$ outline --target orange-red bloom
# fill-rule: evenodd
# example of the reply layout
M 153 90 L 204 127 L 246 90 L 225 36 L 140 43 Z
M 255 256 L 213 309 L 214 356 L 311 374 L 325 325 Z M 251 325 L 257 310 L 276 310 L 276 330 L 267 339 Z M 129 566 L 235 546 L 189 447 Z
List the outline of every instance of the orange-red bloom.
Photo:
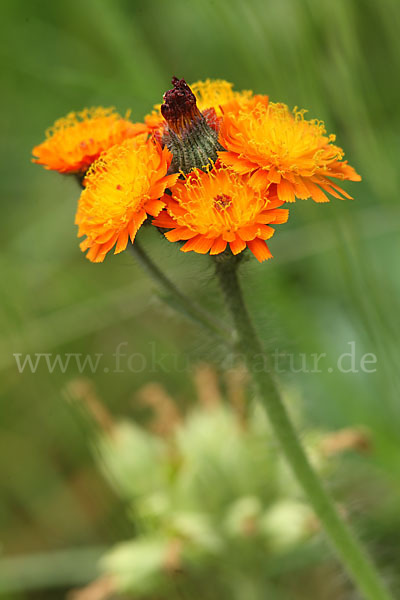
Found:
M 59 120 L 46 134 L 46 140 L 33 149 L 34 161 L 56 172 L 77 174 L 86 186 L 80 197 L 76 219 L 80 236 L 86 236 L 81 246 L 91 261 L 101 262 L 112 248 L 121 253 L 149 215 L 155 217 L 152 224 L 168 231 L 164 234 L 169 241 L 185 241 L 182 250 L 214 255 L 224 252 L 227 247 L 235 255 L 249 248 L 260 262 L 272 256 L 265 241 L 274 234 L 273 225 L 286 222 L 289 210 L 281 208 L 284 203 L 307 198 L 327 203 L 329 194 L 338 198 L 352 198 L 334 180 L 360 181 L 360 177 L 344 158 L 344 151 L 335 144 L 335 135 L 327 135 L 323 121 L 306 120 L 304 110 L 291 110 L 283 103 L 270 103 L 267 95 L 255 95 L 250 90 L 234 91 L 232 83 L 222 80 L 197 81 L 190 88 L 184 80 L 173 77 L 171 89 L 164 94 L 164 101 L 141 123 L 133 123 L 117 114 L 112 108 L 91 108 Z
M 216 255 L 224 251 L 228 244 L 234 255 L 248 247 L 260 262 L 272 256 L 265 241 L 274 234 L 274 229 L 269 225 L 287 222 L 288 210 L 279 208 L 282 203 L 277 197 L 269 196 L 267 191 L 259 192 L 248 185 L 248 178 L 243 177 L 226 168 L 217 165 L 214 169 L 206 172 L 197 169 L 193 171 L 183 180 L 179 180 L 172 190 L 172 196 L 164 195 L 167 206 L 152 223 L 158 227 L 170 229 L 165 235 L 169 241 L 187 240 L 181 249 L 185 252 L 192 250 L 199 253 Z
M 281 202 L 293 202 L 297 198 L 305 199 L 311 197 L 317 202 L 328 202 L 325 191 L 338 198 L 350 196 L 330 179 L 360 181 L 360 177 L 352 167 L 342 160 L 344 154 L 341 148 L 333 144 L 335 135 L 327 135 L 323 122 L 304 119 L 304 111 L 295 110 L 291 112 L 285 104 L 256 102 L 246 106 L 233 103 L 226 107 L 220 131 L 220 143 L 227 150 L 219 153 L 221 162 L 238 173 L 251 175 L 249 182 L 258 191 L 266 190 L 271 184 L 276 184 L 277 194 Z
M 76 113 L 72 112 L 64 118 L 57 120 L 53 126 L 46 133 L 46 140 L 33 149 L 34 162 L 44 165 L 46 169 L 53 170 L 63 173 L 73 173 L 84 174 L 93 162 L 98 158 L 101 153 L 112 146 L 146 131 L 147 129 L 144 124 L 130 122 L 127 118 L 123 118 L 111 108 L 96 107 Z
M 174 185 L 179 174 L 167 175 L 172 156 L 167 148 L 162 149 L 158 143 L 143 135 L 126 141 L 118 146 L 114 146 L 102 154 L 89 170 L 85 180 L 86 187 L 81 193 L 75 222 L 79 225 L 78 237 L 87 236 L 80 246 L 83 251 L 88 249 L 87 258 L 94 262 L 102 262 L 109 251 L 115 246 L 115 254 L 125 250 L 129 239 L 133 242 L 136 234 L 148 215 L 157 216 L 166 204 L 161 199 L 167 187 Z

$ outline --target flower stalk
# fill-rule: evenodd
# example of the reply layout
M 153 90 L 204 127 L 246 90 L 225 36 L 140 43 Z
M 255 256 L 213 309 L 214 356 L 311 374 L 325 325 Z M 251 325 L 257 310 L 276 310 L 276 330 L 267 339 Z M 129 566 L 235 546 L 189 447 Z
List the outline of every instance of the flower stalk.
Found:
M 280 395 L 277 385 L 272 375 L 266 370 L 255 370 L 255 357 L 263 356 L 268 365 L 268 358 L 254 327 L 245 303 L 238 277 L 239 258 L 223 254 L 215 260 L 217 276 L 237 331 L 240 347 L 257 389 L 259 397 L 266 411 L 273 429 L 288 462 L 307 496 L 326 533 L 328 538 L 351 578 L 367 600 L 393 600 L 370 559 L 351 530 L 341 517 L 333 501 L 325 490 L 321 481 L 313 469 L 303 448 Z
M 160 288 L 165 290 L 174 300 L 174 307 L 199 325 L 207 330 L 219 340 L 225 344 L 230 343 L 232 336 L 231 331 L 201 307 L 182 292 L 164 273 L 152 260 L 136 239 L 134 244 L 129 244 L 129 249 L 137 261 L 143 269 L 157 285 Z

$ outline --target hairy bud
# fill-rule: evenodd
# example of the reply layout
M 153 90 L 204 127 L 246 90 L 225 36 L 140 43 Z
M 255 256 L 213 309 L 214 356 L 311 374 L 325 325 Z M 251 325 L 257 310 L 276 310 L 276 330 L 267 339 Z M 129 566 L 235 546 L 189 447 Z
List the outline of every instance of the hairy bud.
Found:
M 209 125 L 202 113 L 198 109 L 195 96 L 185 80 L 172 77 L 173 88 L 165 92 L 161 112 L 167 124 L 163 138 L 164 142 L 173 155 L 173 159 L 170 168 L 170 173 L 181 171 L 188 174 L 195 167 L 204 169 L 218 158 L 217 151 L 223 149 L 218 142 L 218 132 Z

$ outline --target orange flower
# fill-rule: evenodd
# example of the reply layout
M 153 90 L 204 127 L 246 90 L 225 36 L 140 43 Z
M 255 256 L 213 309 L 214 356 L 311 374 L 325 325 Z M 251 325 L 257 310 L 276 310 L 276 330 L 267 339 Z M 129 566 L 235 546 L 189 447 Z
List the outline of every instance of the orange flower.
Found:
M 46 132 L 46 140 L 33 149 L 34 162 L 44 165 L 46 169 L 53 170 L 63 173 L 76 173 L 83 174 L 98 157 L 100 153 L 128 138 L 133 137 L 148 130 L 144 124 L 130 122 L 127 118 L 123 118 L 111 108 L 96 107 L 76 113 L 72 112 L 65 117 L 56 121 L 53 127 Z
M 311 197 L 317 202 L 325 202 L 330 201 L 323 191 L 338 197 L 352 198 L 330 179 L 360 181 L 360 177 L 352 167 L 342 160 L 344 154 L 342 149 L 332 143 L 335 139 L 334 135 L 327 135 L 323 122 L 304 119 L 304 111 L 295 109 L 292 113 L 285 104 L 254 102 L 252 106 L 245 107 L 232 103 L 226 109 L 220 131 L 220 143 L 227 151 L 219 152 L 221 162 L 241 174 L 251 174 L 249 182 L 257 191 L 266 190 L 273 182 L 277 187 L 277 195 L 281 202 L 293 202 L 297 198 L 305 199 Z
M 223 112 L 223 107 L 234 99 L 240 103 L 245 102 L 251 98 L 254 94 L 249 90 L 243 90 L 239 92 L 233 90 L 233 84 L 224 80 L 208 80 L 195 82 L 190 86 L 197 99 L 197 105 L 201 111 L 212 108 L 216 111 L 217 116 L 222 116 Z
M 225 106 L 235 100 L 239 105 L 246 103 L 255 97 L 251 91 L 247 90 L 243 90 L 239 92 L 233 90 L 233 84 L 223 80 L 208 80 L 192 83 L 190 87 L 196 98 L 197 106 L 204 116 L 208 124 L 215 129 L 218 130 L 223 112 Z M 154 108 L 153 112 L 145 117 L 145 122 L 150 130 L 159 129 L 163 127 L 165 122 L 160 111 L 161 104 L 156 104 Z M 259 100 L 266 99 L 268 100 L 268 96 L 256 96 Z
M 144 135 L 124 141 L 121 145 L 114 146 L 102 154 L 89 170 L 86 177 L 86 186 L 80 197 L 75 223 L 79 225 L 78 237 L 86 235 L 86 239 L 81 244 L 82 251 L 89 249 L 87 258 L 93 262 L 102 262 L 109 251 L 115 246 L 115 254 L 125 250 L 129 239 L 133 242 L 137 231 L 149 215 L 157 216 L 165 205 L 161 199 L 167 187 L 174 185 L 179 174 L 167 175 L 172 156 L 166 147 L 162 150 L 158 143 Z
M 179 180 L 172 190 L 172 196 L 163 196 L 167 206 L 152 223 L 158 227 L 170 229 L 165 235 L 169 241 L 187 240 L 181 250 L 185 252 L 192 250 L 202 254 L 209 252 L 213 255 L 219 254 L 225 250 L 228 243 L 233 254 L 237 254 L 248 247 L 260 262 L 272 256 L 265 242 L 274 234 L 274 229 L 269 225 L 287 222 L 288 210 L 277 208 L 283 203 L 276 197 L 269 197 L 267 192 L 258 192 L 248 185 L 248 178 L 243 177 L 226 168 L 217 165 L 214 169 L 205 172 L 197 169 L 193 171 L 183 180 Z

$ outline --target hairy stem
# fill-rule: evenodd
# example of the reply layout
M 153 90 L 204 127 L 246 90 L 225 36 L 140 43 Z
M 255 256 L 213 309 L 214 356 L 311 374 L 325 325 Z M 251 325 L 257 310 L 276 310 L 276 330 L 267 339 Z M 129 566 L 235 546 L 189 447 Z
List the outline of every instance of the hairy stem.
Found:
M 151 259 L 136 239 L 134 243 L 129 245 L 129 249 L 141 266 L 156 284 L 163 289 L 173 298 L 175 307 L 192 320 L 206 329 L 216 337 L 225 343 L 230 343 L 232 336 L 231 330 L 222 324 L 210 314 L 184 294 L 179 289 Z
M 280 396 L 279 390 L 269 369 L 259 370 L 254 368 L 256 357 L 259 366 L 260 354 L 264 359 L 264 364 L 268 364 L 268 359 L 247 310 L 238 278 L 237 268 L 239 263 L 238 257 L 226 256 L 216 261 L 216 272 L 227 304 L 230 310 L 238 335 L 240 348 L 257 388 L 259 396 L 267 413 L 276 436 L 280 443 L 286 458 L 319 518 L 328 538 L 351 578 L 367 600 L 393 600 L 368 556 L 353 533 L 338 512 L 333 501 L 324 489 L 320 479 L 311 466 Z

